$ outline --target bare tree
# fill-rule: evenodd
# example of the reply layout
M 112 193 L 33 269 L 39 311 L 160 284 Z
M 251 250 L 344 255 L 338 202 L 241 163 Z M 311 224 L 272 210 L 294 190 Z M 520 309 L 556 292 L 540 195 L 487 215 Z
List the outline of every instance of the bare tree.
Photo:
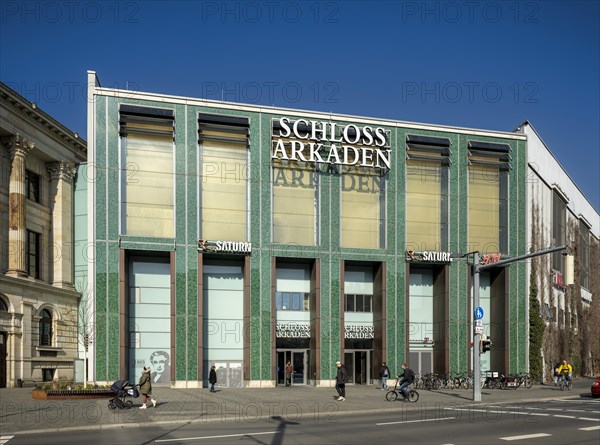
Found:
M 95 315 L 91 299 L 91 287 L 87 283 L 85 279 L 75 281 L 75 288 L 81 295 L 78 304 L 76 313 L 70 310 L 68 316 L 73 319 L 74 323 L 75 335 L 79 344 L 83 346 L 84 354 L 84 388 L 87 387 L 88 379 L 88 361 L 89 349 L 95 340 Z

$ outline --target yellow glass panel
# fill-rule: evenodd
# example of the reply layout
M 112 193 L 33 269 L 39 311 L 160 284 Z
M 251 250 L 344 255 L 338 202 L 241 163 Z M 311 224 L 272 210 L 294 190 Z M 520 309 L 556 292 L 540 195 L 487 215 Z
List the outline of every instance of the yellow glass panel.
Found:
M 163 141 L 152 138 L 148 139 L 136 137 L 124 139 L 126 148 L 123 175 L 124 188 L 123 190 L 125 231 L 126 235 L 157 237 L 174 237 L 174 209 L 173 152 L 173 142 L 167 139 Z
M 468 227 L 469 250 L 478 250 L 483 253 L 486 252 L 500 252 L 499 195 L 500 193 L 499 170 L 482 166 L 469 166 Z
M 440 164 L 422 161 L 409 160 L 407 164 L 406 187 L 406 243 L 407 249 L 420 251 L 429 250 L 437 251 L 442 250 L 440 235 L 441 216 L 441 169 L 443 168 Z
M 304 245 L 315 245 L 315 219 L 316 215 L 315 202 L 316 187 L 314 167 L 302 162 L 273 160 L 273 242 L 278 243 Z
M 245 141 L 241 143 L 236 141 L 204 141 L 201 148 L 202 158 L 200 171 L 201 203 L 201 237 L 205 239 L 236 241 L 247 241 L 247 146 Z M 237 136 L 231 133 L 219 132 L 219 136 Z
M 382 178 L 372 170 L 358 167 L 350 167 L 342 176 L 341 209 L 341 247 L 364 248 L 376 249 L 381 247 L 380 235 L 381 217 L 380 201 L 381 197 L 381 185 Z

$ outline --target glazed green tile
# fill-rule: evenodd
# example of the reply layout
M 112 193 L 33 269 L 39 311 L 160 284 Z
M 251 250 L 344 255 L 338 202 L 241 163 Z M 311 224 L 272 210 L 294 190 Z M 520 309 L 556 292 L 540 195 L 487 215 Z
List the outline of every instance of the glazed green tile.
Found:
M 121 378 L 120 373 L 120 354 L 119 339 L 120 331 L 119 327 L 120 317 L 120 313 L 109 313 L 108 318 L 108 323 L 109 327 L 108 332 L 108 344 L 109 346 L 107 351 L 108 357 L 107 372 L 109 380 L 117 380 Z
M 107 197 L 107 189 L 106 191 L 107 182 L 106 137 L 107 139 L 106 126 L 106 97 L 98 97 L 96 106 L 97 110 L 96 117 L 96 132 L 95 153 L 96 159 L 91 161 L 95 163 L 95 173 L 92 179 L 96 184 L 95 206 L 99 211 L 96 212 L 96 237 L 100 240 L 106 239 Z
M 176 361 L 175 365 L 176 371 L 176 380 L 187 380 L 187 362 L 188 358 L 186 357 L 187 333 L 186 315 L 175 315 L 175 351 Z
M 331 368 L 331 342 L 332 338 L 330 318 L 331 316 L 331 277 L 330 273 L 331 265 L 331 258 L 327 255 L 321 258 L 320 263 L 320 275 L 321 279 L 320 286 L 320 301 L 318 302 L 320 311 L 320 331 L 321 335 L 319 339 L 319 345 L 321 357 L 321 379 L 329 379 L 329 373 L 324 371 Z
M 187 279 L 185 284 L 187 287 L 187 355 L 188 359 L 187 364 L 187 376 L 188 380 L 197 380 L 198 376 L 198 334 L 199 330 L 198 321 L 198 255 L 196 246 L 190 246 L 186 249 L 187 257 Z
M 187 339 L 188 343 L 187 348 L 187 380 L 194 381 L 198 379 L 198 322 L 197 315 L 188 315 L 187 320 Z
M 188 246 L 186 250 L 187 260 L 187 297 L 188 315 L 198 315 L 198 252 L 196 246 Z
M 174 110 L 175 120 L 175 166 L 175 231 L 176 239 L 178 244 L 184 244 L 186 241 L 186 228 L 188 221 L 188 205 L 195 206 L 196 200 L 192 197 L 188 197 L 186 187 L 189 181 L 188 165 L 190 164 L 187 154 L 187 147 L 196 142 L 187 140 L 186 126 L 198 126 L 193 122 L 186 122 L 185 106 L 181 105 L 176 105 Z M 191 163 L 192 167 L 195 162 Z
M 101 381 L 108 381 L 106 352 L 107 350 L 107 331 L 106 312 L 97 312 L 95 319 L 96 324 L 95 329 L 95 333 L 96 337 L 95 342 L 96 380 Z
M 196 257 L 195 262 L 197 265 L 197 241 L 200 237 L 198 232 L 199 224 L 199 213 L 198 204 L 199 200 L 198 173 L 198 135 L 197 110 L 195 107 L 187 106 L 185 115 L 187 119 L 185 131 L 186 136 L 185 149 L 186 160 L 185 171 L 185 182 L 186 190 L 184 208 L 177 208 L 176 217 L 187 221 L 187 231 L 186 238 L 189 245 L 195 244 L 194 253 Z M 185 214 L 180 215 L 181 211 Z
M 120 287 L 118 270 L 119 264 L 119 248 L 116 242 L 107 242 L 107 262 L 108 272 L 107 279 L 108 319 L 108 341 L 107 343 L 109 359 L 108 366 L 108 376 L 112 379 L 119 379 L 119 372 L 118 362 L 119 364 L 120 338 L 121 327 L 120 324 L 120 300 L 119 291 Z
M 272 280 L 271 273 L 271 258 L 267 255 L 261 255 L 261 281 L 262 285 L 261 294 L 261 343 L 261 374 L 260 378 L 264 380 L 270 380 L 272 368 L 275 362 L 275 358 L 271 356 L 272 349 L 271 346 L 275 334 L 272 330 L 271 315 L 272 299 L 271 284 Z
M 106 259 L 106 243 L 98 242 L 95 247 L 96 269 L 96 313 L 95 317 L 96 321 L 96 339 L 95 344 L 96 366 L 97 380 L 108 380 L 106 354 L 108 337 L 107 332 L 107 321 L 106 316 L 108 307 L 107 302 L 107 282 Z
M 250 328 L 245 330 L 245 335 L 248 331 L 250 336 L 249 342 L 250 352 L 250 380 L 259 380 L 261 369 L 261 342 L 260 338 L 261 332 L 261 294 L 262 290 L 261 269 L 261 251 L 252 253 L 250 261 L 250 273 L 251 277 L 250 288 Z
M 111 199 L 107 199 L 106 203 L 107 219 L 107 240 L 117 240 L 119 233 L 119 200 L 115 198 L 119 196 L 120 175 L 119 154 L 118 149 L 110 149 L 110 147 L 119 147 L 118 109 L 116 99 L 110 98 L 107 102 L 107 110 L 108 118 L 106 123 L 108 151 L 107 156 L 107 197 L 116 197 Z
M 323 180 L 326 182 L 329 189 L 329 196 L 330 202 L 329 211 L 330 219 L 329 223 L 330 229 L 330 250 L 340 252 L 341 242 L 340 238 L 341 234 L 341 187 L 339 175 L 335 175 L 326 175 Z

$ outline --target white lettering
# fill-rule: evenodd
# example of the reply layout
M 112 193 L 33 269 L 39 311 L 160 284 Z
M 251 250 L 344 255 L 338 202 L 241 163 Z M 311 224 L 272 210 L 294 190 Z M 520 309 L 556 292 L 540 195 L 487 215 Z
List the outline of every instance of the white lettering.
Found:
M 362 143 L 366 145 L 373 145 L 374 141 L 372 133 L 372 128 L 369 126 L 365 126 L 363 129 L 363 134 L 364 136 L 362 140 Z
M 273 152 L 272 157 L 274 159 L 279 159 L 277 158 L 288 160 L 289 158 L 287 155 L 285 148 L 284 141 L 280 139 L 279 138 L 276 142 L 276 146 Z M 280 157 L 278 154 L 280 150 L 282 154 Z
M 385 131 L 383 128 L 379 127 L 375 129 L 375 132 L 377 140 L 376 142 L 375 142 L 377 146 L 382 147 L 386 146 L 387 141 L 386 140 L 386 136 Z
M 295 160 L 299 159 L 305 162 L 307 162 L 307 160 L 304 156 L 302 152 L 304 151 L 304 143 L 300 142 L 301 141 L 292 140 L 291 143 L 291 159 Z M 298 157 L 295 156 L 298 155 Z
M 284 117 L 282 117 L 279 121 L 279 123 L 284 131 L 280 130 L 280 132 L 279 136 L 282 137 L 289 137 L 291 134 L 291 130 L 288 124 L 289 120 L 288 118 Z
M 307 126 L 308 126 L 308 122 L 303 119 L 299 119 L 293 123 L 293 131 L 295 136 L 300 139 L 309 139 L 309 135 L 308 131 L 305 135 L 301 135 L 299 131 L 298 126 L 302 123 Z
M 345 141 L 350 144 L 357 144 L 360 139 L 361 133 L 357 126 L 353 124 L 350 124 L 345 127 L 343 131 L 343 136 Z M 355 133 L 355 138 L 354 140 L 350 140 L 349 133 L 349 129 L 354 129 Z

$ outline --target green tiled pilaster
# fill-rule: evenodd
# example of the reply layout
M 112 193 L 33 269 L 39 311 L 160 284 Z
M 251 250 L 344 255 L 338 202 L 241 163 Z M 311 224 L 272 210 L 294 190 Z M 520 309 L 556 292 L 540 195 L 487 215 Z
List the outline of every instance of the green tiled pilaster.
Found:
M 107 142 L 108 148 L 106 158 L 106 172 L 107 186 L 106 215 L 111 215 L 107 219 L 107 227 L 106 240 L 117 240 L 119 235 L 119 211 L 120 204 L 117 198 L 119 194 L 120 174 L 119 153 L 118 149 L 119 145 L 119 135 L 118 120 L 109 118 L 106 120 Z M 112 98 L 107 102 L 107 112 L 108 116 L 118 116 L 118 111 L 116 99 Z
M 116 347 L 110 347 L 108 351 L 108 373 L 109 379 L 114 380 L 121 378 L 119 364 L 119 354 L 120 350 L 119 346 L 120 334 L 122 328 L 120 325 L 120 315 L 121 311 L 119 297 L 119 247 L 117 243 L 108 241 L 107 246 L 108 285 L 107 289 L 108 307 L 108 344 L 112 346 L 116 344 Z
M 175 344 L 176 366 L 176 376 L 177 380 L 187 380 L 187 351 L 188 353 L 187 342 L 188 335 L 187 328 L 187 277 L 187 253 L 185 248 L 180 248 L 175 251 Z
M 250 274 L 251 278 L 250 289 L 250 325 L 244 335 L 250 334 L 250 380 L 260 380 L 264 372 L 263 361 L 270 361 L 271 351 L 263 348 L 264 343 L 263 336 L 271 337 L 270 329 L 264 326 L 271 321 L 263 320 L 262 314 L 265 305 L 270 303 L 270 258 L 268 251 L 270 244 L 270 228 L 267 223 L 270 219 L 262 217 L 262 211 L 270 212 L 270 169 L 262 168 L 269 159 L 269 150 L 262 142 L 264 138 L 259 137 L 264 132 L 270 133 L 270 121 L 267 117 L 254 115 L 251 119 L 250 140 L 251 149 L 249 169 L 250 183 L 250 203 L 260 203 L 260 205 L 250 205 L 250 239 L 253 245 L 253 252 L 250 259 Z M 267 372 L 267 379 L 271 378 Z
M 109 214 L 106 211 L 107 192 L 106 187 L 107 179 L 106 140 L 108 136 L 106 126 L 106 97 L 98 97 L 96 105 L 97 112 L 96 115 L 96 124 L 97 130 L 96 134 L 95 159 L 90 160 L 95 168 L 95 175 L 89 179 L 96 182 L 96 188 L 95 205 L 98 210 L 96 213 L 96 226 L 95 228 L 97 240 L 106 240 L 106 220 Z
M 196 245 L 191 245 L 186 249 L 187 261 L 187 277 L 186 281 L 187 299 L 187 320 L 186 324 L 187 328 L 187 380 L 198 380 L 198 328 L 198 257 Z
M 340 341 L 343 334 L 341 333 L 340 312 L 341 273 L 341 256 L 337 251 L 332 251 L 329 262 L 330 283 L 328 300 L 329 304 L 330 317 L 328 318 L 329 330 L 329 359 L 327 363 L 322 363 L 322 379 L 331 379 L 335 378 L 335 367 L 334 365 L 337 360 L 345 360 L 340 355 Z
M 107 314 L 108 310 L 107 299 L 107 284 L 106 261 L 106 243 L 99 241 L 95 245 L 95 258 L 97 271 L 95 279 L 96 297 L 95 305 L 96 309 L 96 337 L 95 341 L 96 367 L 97 380 L 108 380 L 107 367 L 108 331 Z
M 260 290 L 258 294 L 251 294 L 257 296 L 258 307 L 252 304 L 252 317 L 256 316 L 260 321 L 256 324 L 259 329 L 257 341 L 252 340 L 250 354 L 251 362 L 256 362 L 257 369 L 253 374 L 260 380 L 271 381 L 275 358 L 272 355 L 272 344 L 275 334 L 272 330 L 271 315 L 272 299 L 271 284 L 273 279 L 271 271 L 271 256 L 268 249 L 272 244 L 271 218 L 264 218 L 265 213 L 271 215 L 271 146 L 270 142 L 271 126 L 270 116 L 255 116 L 250 121 L 250 145 L 259 148 L 258 153 L 251 151 L 251 157 L 257 157 L 258 164 L 252 162 L 252 167 L 258 169 L 251 171 L 251 178 L 261 178 L 257 188 L 252 179 L 252 188 L 259 193 L 251 195 L 251 202 L 260 202 L 257 210 L 253 208 L 252 219 L 252 226 L 256 225 L 260 230 L 259 238 L 252 238 L 253 245 L 260 246 Z

